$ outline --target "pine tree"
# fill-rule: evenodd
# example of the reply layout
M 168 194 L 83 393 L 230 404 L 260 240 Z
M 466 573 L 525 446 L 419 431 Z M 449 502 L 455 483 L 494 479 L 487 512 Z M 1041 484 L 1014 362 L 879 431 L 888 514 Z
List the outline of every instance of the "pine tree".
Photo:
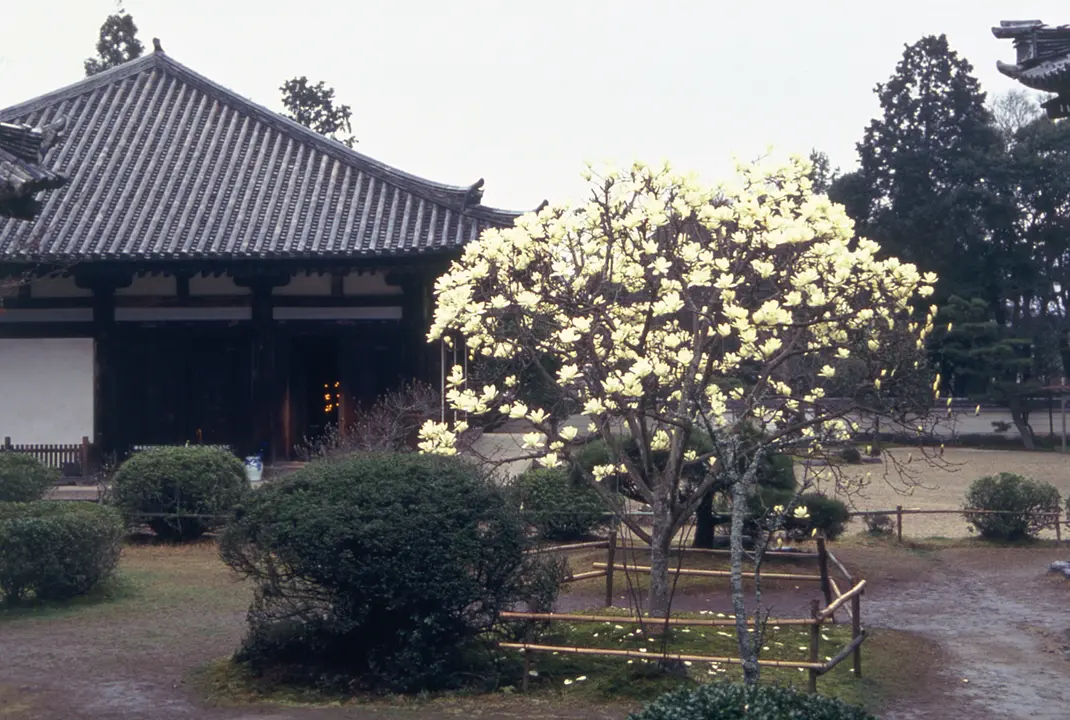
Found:
M 289 118 L 323 135 L 336 140 L 351 148 L 357 141 L 352 134 L 351 119 L 352 112 L 349 105 L 335 103 L 335 90 L 321 82 L 310 84 L 306 76 L 300 76 L 287 81 L 280 87 L 283 105 L 287 108 Z
M 144 49 L 142 43 L 136 37 L 138 29 L 132 17 L 120 6 L 117 13 L 108 16 L 100 28 L 98 41 L 96 46 L 97 57 L 84 60 L 84 69 L 87 77 L 140 57 Z

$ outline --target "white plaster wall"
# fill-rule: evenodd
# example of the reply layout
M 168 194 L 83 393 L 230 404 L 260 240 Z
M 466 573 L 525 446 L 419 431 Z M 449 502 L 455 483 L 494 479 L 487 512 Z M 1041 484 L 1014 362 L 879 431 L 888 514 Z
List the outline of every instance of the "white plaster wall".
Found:
M 402 287 L 388 285 L 386 281 L 386 275 L 382 273 L 359 274 L 355 273 L 350 273 L 343 278 L 343 291 L 345 295 L 399 295 L 403 293 Z
M 143 276 L 135 276 L 128 287 L 116 289 L 116 294 L 123 296 L 141 296 L 168 297 L 177 295 L 177 284 L 174 276 L 160 275 L 155 276 L 145 275 Z
M 274 289 L 274 295 L 297 296 L 329 296 L 331 292 L 332 277 L 328 274 L 305 274 L 293 275 L 289 284 Z
M 218 276 L 206 275 L 197 275 L 190 278 L 189 283 L 190 296 L 221 296 L 246 295 L 251 292 L 248 288 L 239 286 L 235 283 L 233 278 L 225 275 Z
M 91 290 L 77 286 L 73 277 L 47 277 L 33 280 L 30 284 L 30 293 L 33 298 L 53 298 L 88 297 L 92 295 Z
M 72 444 L 80 442 L 83 436 L 93 437 L 94 375 L 94 341 L 90 338 L 46 339 L 0 339 L 0 437 L 7 436 L 16 444 Z

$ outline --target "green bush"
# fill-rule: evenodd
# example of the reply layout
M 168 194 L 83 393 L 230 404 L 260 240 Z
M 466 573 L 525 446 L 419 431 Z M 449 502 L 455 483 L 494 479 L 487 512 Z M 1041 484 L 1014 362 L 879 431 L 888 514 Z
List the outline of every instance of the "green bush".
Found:
M 29 503 L 0 503 L 0 591 L 8 603 L 16 602 L 32 595 L 37 600 L 63 600 L 87 593 L 111 574 L 118 562 L 124 528 L 120 515 L 112 508 L 92 503 L 65 501 L 40 501 Z
M 799 498 L 797 505 L 801 507 L 806 507 L 809 513 L 809 517 L 805 519 L 788 518 L 786 522 L 786 529 L 791 537 L 795 539 L 804 539 L 810 537 L 814 529 L 823 531 L 826 538 L 830 540 L 837 540 L 845 530 L 850 518 L 849 510 L 844 502 L 817 492 L 803 493 Z
M 236 657 L 253 671 L 292 682 L 398 691 L 413 691 L 454 686 L 487 671 L 489 643 L 479 642 L 495 627 L 499 612 L 523 601 L 545 607 L 547 587 L 536 571 L 544 560 L 527 554 L 527 530 L 515 503 L 476 468 L 460 460 L 412 453 L 379 453 L 315 462 L 248 497 L 223 535 L 220 551 L 225 562 L 256 584 L 255 598 L 248 614 L 249 631 Z
M 840 450 L 839 455 L 840 459 L 849 464 L 862 464 L 862 456 L 860 450 L 853 445 L 847 445 Z
M 42 499 L 47 491 L 59 477 L 58 472 L 43 465 L 35 458 L 22 452 L 0 451 L 0 502 L 30 502 Z
M 113 482 L 114 499 L 128 524 L 135 525 L 144 521 L 160 537 L 167 540 L 194 539 L 207 531 L 223 525 L 222 521 L 208 517 L 188 517 L 197 515 L 210 516 L 227 516 L 241 499 L 249 486 L 242 462 L 226 449 L 200 446 L 150 448 L 134 454 L 119 467 Z M 172 514 L 176 517 L 145 517 L 150 513 Z
M 516 481 L 516 489 L 524 517 L 537 531 L 540 538 L 551 540 L 577 540 L 588 536 L 597 528 L 605 524 L 608 520 L 606 504 L 595 490 L 583 478 L 576 478 L 563 469 L 533 469 L 522 474 Z
M 780 720 L 795 718 L 810 720 L 877 720 L 862 709 L 827 696 L 805 694 L 786 687 L 771 685 L 746 686 L 742 684 L 716 683 L 668 693 L 658 698 L 641 711 L 630 715 L 629 720 Z
M 1037 481 L 1017 474 L 1001 472 L 997 475 L 981 477 L 972 483 L 966 494 L 966 520 L 974 526 L 983 538 L 1001 540 L 1016 540 L 1035 537 L 1043 528 L 1051 524 L 1052 518 L 1030 516 L 1032 513 L 1057 512 L 1060 502 L 1059 491 L 1049 483 Z M 983 514 L 967 512 L 971 510 L 1009 511 L 1015 514 Z

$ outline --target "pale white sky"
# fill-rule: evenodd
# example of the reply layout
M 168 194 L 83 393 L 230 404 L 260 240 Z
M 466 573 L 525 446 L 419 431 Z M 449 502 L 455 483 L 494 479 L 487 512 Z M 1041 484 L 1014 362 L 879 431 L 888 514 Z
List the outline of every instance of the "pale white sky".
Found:
M 732 154 L 755 158 L 770 144 L 783 153 L 823 149 L 844 169 L 855 164 L 854 145 L 879 108 L 872 87 L 890 76 L 904 46 L 927 34 L 946 33 L 953 47 L 973 64 L 986 92 L 1001 93 L 1015 86 L 995 70 L 995 60 L 1014 61 L 1011 42 L 995 40 L 989 29 L 1003 19 L 1040 19 L 1052 24 L 1070 23 L 1070 5 L 1057 0 L 901 0 L 879 3 L 862 0 L 772 0 L 723 2 L 718 0 L 302 0 L 126 0 L 148 52 L 155 35 L 174 59 L 269 108 L 280 110 L 278 85 L 295 74 L 335 86 L 340 100 L 352 105 L 358 150 L 407 171 L 442 182 L 464 185 L 485 177 L 485 204 L 519 210 L 573 195 L 583 188 L 579 175 L 583 160 L 671 160 L 679 169 L 696 170 L 711 183 L 730 171 Z M 114 0 L 5 0 L 0 29 L 0 108 L 80 80 L 83 60 L 93 54 L 99 25 L 115 8 Z

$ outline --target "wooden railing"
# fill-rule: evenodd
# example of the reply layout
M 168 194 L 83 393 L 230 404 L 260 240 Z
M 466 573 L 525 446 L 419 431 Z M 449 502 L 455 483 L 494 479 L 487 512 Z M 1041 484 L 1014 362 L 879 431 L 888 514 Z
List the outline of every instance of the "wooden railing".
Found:
M 27 454 L 35 458 L 45 466 L 60 471 L 62 477 L 84 477 L 90 475 L 91 444 L 88 437 L 83 437 L 79 444 L 13 444 L 11 437 L 5 437 L 0 452 L 15 452 Z
M 905 508 L 899 504 L 895 509 L 859 511 L 850 513 L 850 518 L 880 516 L 895 517 L 897 541 L 902 542 L 903 538 L 903 518 L 907 515 L 959 515 L 965 517 L 971 515 L 977 516 L 986 515 L 1002 515 L 1019 516 L 1043 519 L 1047 521 L 1044 526 L 1054 529 L 1057 541 L 1062 542 L 1062 527 L 1066 525 L 1070 526 L 1070 520 L 1064 519 L 1062 508 L 1057 505 L 1050 510 L 1030 512 L 1007 510 L 987 510 L 963 508 L 955 509 L 939 509 Z
M 823 609 L 818 599 L 811 601 L 810 617 L 794 618 L 764 618 L 766 625 L 810 626 L 808 660 L 801 661 L 761 659 L 759 666 L 795 668 L 808 672 L 808 691 L 816 692 L 818 679 L 849 657 L 853 657 L 853 673 L 856 678 L 862 678 L 861 646 L 867 636 L 861 622 L 861 598 L 867 585 L 865 580 L 855 581 L 840 561 L 827 549 L 824 537 L 819 534 L 816 541 L 817 552 L 770 551 L 764 554 L 771 559 L 785 558 L 817 560 L 819 573 L 760 572 L 762 578 L 819 582 L 825 602 Z M 592 655 L 651 660 L 742 664 L 742 658 L 670 653 L 643 653 L 630 650 L 541 644 L 533 641 L 530 625 L 528 635 L 522 643 L 502 642 L 499 646 L 524 653 L 523 689 L 527 691 L 529 672 L 534 661 L 533 653 L 546 652 L 565 654 Z M 565 583 L 603 577 L 606 583 L 606 608 L 613 605 L 614 570 L 648 573 L 651 568 L 615 560 L 619 534 L 615 531 L 605 540 L 541 547 L 530 552 L 561 552 L 606 549 L 606 562 L 592 562 L 594 570 L 572 574 Z M 649 623 L 676 626 L 735 626 L 735 619 L 652 617 L 533 612 L 502 612 L 503 619 L 549 622 L 611 622 L 627 624 Z M 836 623 L 835 613 L 845 611 L 851 620 L 851 641 L 822 663 L 821 630 L 824 623 Z M 683 576 L 726 577 L 730 572 L 717 570 L 676 568 L 670 573 Z M 679 547 L 674 549 L 687 553 L 730 554 L 729 550 Z M 841 592 L 832 570 L 838 571 L 848 590 Z M 754 577 L 754 572 L 744 572 L 743 577 Z M 755 620 L 748 617 L 747 624 L 753 624 Z

